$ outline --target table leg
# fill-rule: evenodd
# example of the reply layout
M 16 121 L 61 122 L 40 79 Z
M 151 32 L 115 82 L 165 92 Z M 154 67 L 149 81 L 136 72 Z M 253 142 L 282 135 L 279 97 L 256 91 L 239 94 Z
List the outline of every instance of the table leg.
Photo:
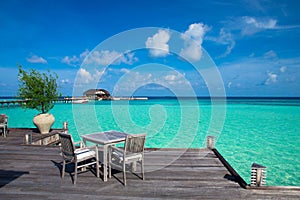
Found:
M 86 167 L 85 166 L 81 168 L 81 171 L 86 171 Z M 86 140 L 84 138 L 83 140 L 84 146 L 88 146 L 86 144 Z M 82 148 L 82 143 L 80 143 L 80 148 Z M 75 146 L 75 148 L 76 148 L 76 147 Z
M 108 177 L 107 170 L 107 159 L 108 161 L 107 155 L 108 151 L 107 153 L 108 145 L 103 145 L 103 181 L 106 182 L 107 180 L 107 175 Z

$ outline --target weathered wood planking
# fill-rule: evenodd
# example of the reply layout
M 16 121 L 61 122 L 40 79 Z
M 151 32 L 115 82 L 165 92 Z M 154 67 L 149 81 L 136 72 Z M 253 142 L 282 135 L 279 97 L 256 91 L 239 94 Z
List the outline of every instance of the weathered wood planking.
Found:
M 62 199 L 66 200 L 83 199 L 300 199 L 300 191 L 296 190 L 248 190 L 241 188 L 230 173 L 216 156 L 214 152 L 206 149 L 190 149 L 186 150 L 178 149 L 147 149 L 145 156 L 145 173 L 146 180 L 142 181 L 134 175 L 129 173 L 127 174 L 128 186 L 124 187 L 118 180 L 122 180 L 122 172 L 115 172 L 113 178 L 106 183 L 89 171 L 78 175 L 77 185 L 73 185 L 70 175 L 67 173 L 63 181 L 60 177 L 61 159 L 58 147 L 35 146 L 22 145 L 24 139 L 24 135 L 31 130 L 19 129 L 11 129 L 7 138 L 0 137 L 0 199 Z

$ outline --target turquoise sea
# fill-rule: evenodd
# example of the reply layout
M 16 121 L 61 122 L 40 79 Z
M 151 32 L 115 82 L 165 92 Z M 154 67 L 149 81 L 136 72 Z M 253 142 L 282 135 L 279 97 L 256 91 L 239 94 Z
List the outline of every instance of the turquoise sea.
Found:
M 251 166 L 253 162 L 263 165 L 267 167 L 267 185 L 278 186 L 300 186 L 300 99 L 294 98 L 230 98 L 225 101 L 221 99 L 212 100 L 208 98 L 186 98 L 182 99 L 170 98 L 149 98 L 148 100 L 124 101 L 93 101 L 86 104 L 71 104 L 57 103 L 50 112 L 57 118 L 53 128 L 62 128 L 64 120 L 68 122 L 70 132 L 76 140 L 80 140 L 80 135 L 99 131 L 112 130 L 118 130 L 133 133 L 147 133 L 146 147 L 166 148 L 197 148 L 205 146 L 205 139 L 207 135 L 214 135 L 216 139 L 216 147 L 237 172 L 249 183 L 250 179 Z M 9 127 L 33 127 L 32 118 L 38 113 L 33 110 L 24 110 L 18 107 L 0 108 L 0 113 L 4 113 L 9 116 Z

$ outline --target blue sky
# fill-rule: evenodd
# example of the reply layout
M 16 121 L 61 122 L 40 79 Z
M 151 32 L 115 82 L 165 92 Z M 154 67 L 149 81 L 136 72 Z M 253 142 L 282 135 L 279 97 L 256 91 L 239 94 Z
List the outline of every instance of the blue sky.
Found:
M 214 80 L 214 76 L 205 77 L 190 64 L 201 57 L 205 51 L 210 56 L 220 74 L 226 96 L 300 96 L 300 48 L 299 44 L 300 34 L 300 2 L 292 0 L 271 1 L 267 0 L 238 0 L 226 1 L 216 0 L 208 1 L 186 0 L 146 0 L 142 1 L 124 0 L 105 1 L 101 0 L 70 1 L 64 0 L 11 0 L 0 2 L 0 96 L 13 96 L 17 94 L 18 81 L 17 76 L 17 66 L 22 65 L 25 69 L 34 68 L 42 71 L 49 69 L 58 74 L 63 95 L 81 95 L 73 92 L 74 85 L 88 88 L 90 82 L 97 81 L 97 87 L 104 88 L 122 95 L 162 95 L 185 95 L 186 87 L 191 87 L 197 96 L 211 96 L 209 86 Z M 157 32 L 145 36 L 144 47 L 138 50 L 128 48 L 126 52 L 119 52 L 116 44 L 111 44 L 109 48 L 95 49 L 100 43 L 126 31 L 145 27 L 156 27 Z M 172 53 L 172 41 L 174 37 L 174 32 L 181 34 L 182 45 L 179 54 Z M 81 64 L 88 55 L 97 61 L 97 70 L 90 71 Z M 135 42 L 135 36 L 123 40 L 122 45 L 129 46 Z M 120 84 L 126 79 L 128 81 L 122 94 Z M 170 86 L 177 86 L 175 92 Z

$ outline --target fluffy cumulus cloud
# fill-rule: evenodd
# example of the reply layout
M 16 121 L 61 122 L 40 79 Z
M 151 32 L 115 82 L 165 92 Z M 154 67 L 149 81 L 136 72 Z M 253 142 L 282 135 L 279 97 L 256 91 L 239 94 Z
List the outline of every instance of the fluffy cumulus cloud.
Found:
M 80 83 L 86 83 L 86 84 L 93 80 L 92 76 L 86 69 L 82 68 L 80 68 L 77 75 L 77 82 Z
M 94 72 L 90 72 L 83 68 L 80 68 L 77 73 L 76 83 L 78 84 L 82 84 L 97 83 L 102 75 L 104 74 L 104 71 L 100 71 L 96 69 L 95 68 Z
M 31 63 L 34 63 L 47 64 L 47 61 L 45 59 L 41 57 L 36 55 L 31 55 L 33 56 L 28 57 L 26 60 Z
M 185 58 L 192 61 L 197 61 L 201 59 L 202 53 L 202 45 L 204 36 L 208 29 L 208 27 L 202 23 L 194 23 L 189 26 L 189 29 L 184 32 L 181 36 L 184 41 L 184 48 L 181 49 L 180 55 Z
M 154 57 L 164 57 L 168 55 L 169 51 L 169 47 L 168 42 L 170 38 L 170 34 L 169 31 L 165 30 L 159 30 L 158 33 L 157 33 L 151 37 L 148 37 L 146 43 L 145 42 L 146 48 L 149 48 L 150 55 Z

